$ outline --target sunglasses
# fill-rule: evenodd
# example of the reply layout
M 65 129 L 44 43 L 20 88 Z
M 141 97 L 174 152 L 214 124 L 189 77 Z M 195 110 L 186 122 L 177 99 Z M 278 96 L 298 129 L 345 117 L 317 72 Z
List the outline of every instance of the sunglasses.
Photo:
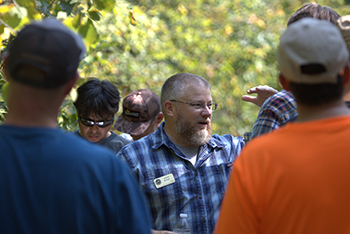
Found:
M 99 127 L 104 128 L 109 126 L 113 123 L 114 119 L 115 118 L 113 118 L 109 120 L 99 121 L 95 121 L 88 119 L 84 118 L 83 119 L 80 115 L 79 118 L 82 124 L 86 126 L 91 127 L 95 125 L 97 125 Z

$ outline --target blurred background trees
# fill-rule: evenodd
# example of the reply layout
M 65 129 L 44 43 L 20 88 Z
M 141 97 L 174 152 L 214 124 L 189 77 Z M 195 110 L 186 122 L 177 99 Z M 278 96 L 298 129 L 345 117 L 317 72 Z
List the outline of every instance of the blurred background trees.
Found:
M 213 100 L 219 104 L 219 109 L 213 115 L 213 133 L 240 135 L 250 130 L 259 110 L 257 106 L 241 101 L 241 97 L 251 87 L 261 84 L 266 84 L 280 90 L 277 78 L 276 50 L 279 37 L 285 28 L 288 19 L 298 8 L 311 1 L 291 0 L 196 0 L 192 1 L 176 0 L 132 0 L 128 1 L 110 0 L 64 0 L 60 1 L 46 0 L 0 0 L 0 36 L 1 56 L 6 50 L 7 46 L 19 30 L 33 19 L 39 19 L 52 16 L 59 18 L 69 27 L 81 34 L 88 49 L 88 53 L 80 65 L 79 70 L 81 77 L 76 86 L 84 82 L 89 77 L 96 77 L 100 79 L 107 79 L 117 86 L 123 99 L 130 91 L 140 88 L 149 88 L 159 95 L 162 84 L 168 77 L 179 72 L 187 72 L 197 74 L 207 79 L 211 85 Z M 59 117 L 59 125 L 64 129 L 71 131 L 78 129 L 76 115 L 72 102 L 76 96 L 75 88 L 66 99 Z M 350 14 L 350 0 L 321 0 L 316 3 L 334 8 L 340 15 Z M 7 105 L 0 94 L 0 121 L 3 120 Z M 2 73 L 0 79 L 0 88 L 6 83 Z

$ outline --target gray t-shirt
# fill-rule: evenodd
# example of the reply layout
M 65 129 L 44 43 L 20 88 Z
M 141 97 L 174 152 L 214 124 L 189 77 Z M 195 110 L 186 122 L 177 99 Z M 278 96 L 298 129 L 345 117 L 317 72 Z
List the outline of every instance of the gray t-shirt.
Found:
M 111 135 L 108 137 L 96 143 L 97 144 L 104 146 L 110 149 L 116 153 L 127 144 L 132 142 L 122 137 L 111 131 Z M 78 135 L 82 137 L 79 132 L 79 130 L 75 132 Z
M 196 165 L 195 164 L 197 160 L 198 150 L 199 152 L 199 147 L 185 147 L 174 143 L 176 146 L 185 156 L 192 164 L 192 165 Z

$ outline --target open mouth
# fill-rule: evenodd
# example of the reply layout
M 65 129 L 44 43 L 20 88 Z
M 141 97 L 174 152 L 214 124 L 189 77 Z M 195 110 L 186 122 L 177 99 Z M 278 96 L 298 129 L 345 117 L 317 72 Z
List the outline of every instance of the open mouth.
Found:
M 202 121 L 198 122 L 199 125 L 205 127 L 209 125 L 209 121 Z

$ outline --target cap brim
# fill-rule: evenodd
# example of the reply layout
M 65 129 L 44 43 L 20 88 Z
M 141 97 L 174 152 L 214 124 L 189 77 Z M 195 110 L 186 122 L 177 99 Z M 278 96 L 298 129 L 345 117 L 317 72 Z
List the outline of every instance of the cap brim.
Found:
M 151 120 L 144 122 L 131 122 L 124 119 L 123 114 L 121 114 L 117 119 L 114 125 L 115 129 L 118 131 L 132 135 L 139 135 L 145 132 L 153 120 Z

